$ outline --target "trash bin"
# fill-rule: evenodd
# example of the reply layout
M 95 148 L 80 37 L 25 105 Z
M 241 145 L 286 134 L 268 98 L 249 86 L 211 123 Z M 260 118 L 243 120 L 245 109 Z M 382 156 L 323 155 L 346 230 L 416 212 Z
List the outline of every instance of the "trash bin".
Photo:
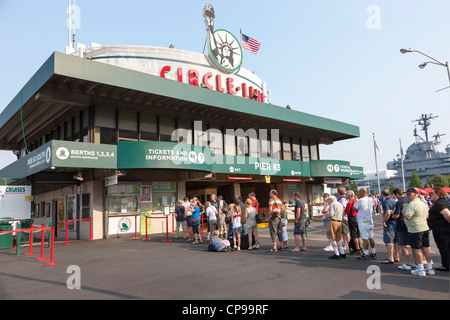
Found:
M 0 233 L 0 249 L 8 249 L 12 247 L 12 233 Z M 10 221 L 15 220 L 11 218 L 0 218 L 0 231 L 13 230 L 13 228 L 11 224 L 10 225 Z

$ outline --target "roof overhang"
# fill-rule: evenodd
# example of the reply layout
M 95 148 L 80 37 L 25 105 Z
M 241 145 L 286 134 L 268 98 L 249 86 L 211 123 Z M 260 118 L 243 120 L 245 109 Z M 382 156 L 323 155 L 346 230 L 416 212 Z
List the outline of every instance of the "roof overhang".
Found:
M 360 133 L 358 126 L 345 123 L 274 105 L 235 96 L 159 77 L 145 73 L 60 53 L 54 52 L 12 100 L 0 115 L 0 150 L 19 150 L 24 148 L 24 137 L 29 144 L 42 136 L 71 116 L 92 105 L 140 111 L 147 111 L 152 107 L 151 112 L 166 116 L 176 116 L 192 120 L 208 119 L 210 122 L 237 125 L 241 128 L 254 128 L 281 129 L 282 133 L 294 136 L 307 137 L 322 144 L 331 144 L 335 141 L 359 137 Z

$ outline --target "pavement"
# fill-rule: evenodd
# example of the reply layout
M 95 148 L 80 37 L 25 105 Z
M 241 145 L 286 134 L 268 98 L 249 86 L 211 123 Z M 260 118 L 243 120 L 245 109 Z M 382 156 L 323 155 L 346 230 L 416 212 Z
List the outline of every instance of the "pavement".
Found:
M 203 244 L 192 244 L 182 239 L 174 239 L 174 235 L 169 235 L 170 242 L 164 242 L 167 235 L 151 235 L 149 241 L 123 238 L 90 241 L 84 240 L 70 241 L 71 245 L 65 246 L 63 241 L 55 242 L 54 255 L 55 266 L 44 266 L 49 261 L 36 261 L 40 256 L 40 242 L 32 246 L 36 256 L 24 256 L 30 247 L 21 247 L 21 255 L 17 256 L 15 249 L 0 249 L 0 300 L 136 300 L 177 301 L 182 304 L 207 300 L 224 301 L 248 300 L 255 301 L 300 300 L 449 300 L 449 273 L 437 273 L 433 276 L 419 277 L 398 269 L 397 265 L 384 265 L 379 263 L 388 256 L 382 240 L 381 217 L 375 216 L 375 239 L 377 246 L 377 260 L 359 261 L 356 256 L 349 255 L 344 259 L 338 261 L 328 259 L 331 253 L 322 250 L 328 244 L 322 222 L 314 221 L 307 230 L 307 251 L 296 253 L 287 251 L 267 252 L 271 245 L 268 228 L 259 229 L 261 249 L 255 250 L 244 250 L 224 253 L 208 252 L 206 239 Z M 431 248 L 435 268 L 440 266 L 440 256 L 433 240 Z M 289 249 L 294 249 L 293 224 L 288 223 Z M 45 247 L 44 255 L 49 258 L 49 249 Z

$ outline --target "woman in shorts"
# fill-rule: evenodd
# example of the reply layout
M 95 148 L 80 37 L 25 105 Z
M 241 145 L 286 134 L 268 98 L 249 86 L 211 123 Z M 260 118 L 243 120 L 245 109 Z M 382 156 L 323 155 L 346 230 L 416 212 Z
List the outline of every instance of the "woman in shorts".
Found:
M 245 204 L 247 208 L 247 214 L 248 214 L 246 226 L 247 233 L 249 241 L 249 246 L 248 250 L 254 249 L 258 249 L 259 248 L 258 239 L 258 234 L 256 218 L 256 208 L 252 206 L 252 200 L 248 198 L 245 202 Z M 252 247 L 252 239 L 254 235 L 255 241 L 255 243 Z

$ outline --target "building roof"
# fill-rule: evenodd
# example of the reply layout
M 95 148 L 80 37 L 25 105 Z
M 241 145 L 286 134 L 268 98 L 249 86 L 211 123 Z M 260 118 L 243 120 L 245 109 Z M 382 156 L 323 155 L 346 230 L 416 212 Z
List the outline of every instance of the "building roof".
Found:
M 28 143 L 37 139 L 62 122 L 68 117 L 92 105 L 106 106 L 136 110 L 144 110 L 149 106 L 160 107 L 162 113 L 189 114 L 212 119 L 245 123 L 250 127 L 282 128 L 284 132 L 289 131 L 305 136 L 314 137 L 319 143 L 330 144 L 335 141 L 359 137 L 359 127 L 349 124 L 274 105 L 234 96 L 136 71 L 70 55 L 54 52 L 16 95 L 0 115 L 0 149 L 9 150 L 21 150 L 24 146 L 23 141 L 24 135 Z M 23 133 L 21 117 L 23 118 Z

